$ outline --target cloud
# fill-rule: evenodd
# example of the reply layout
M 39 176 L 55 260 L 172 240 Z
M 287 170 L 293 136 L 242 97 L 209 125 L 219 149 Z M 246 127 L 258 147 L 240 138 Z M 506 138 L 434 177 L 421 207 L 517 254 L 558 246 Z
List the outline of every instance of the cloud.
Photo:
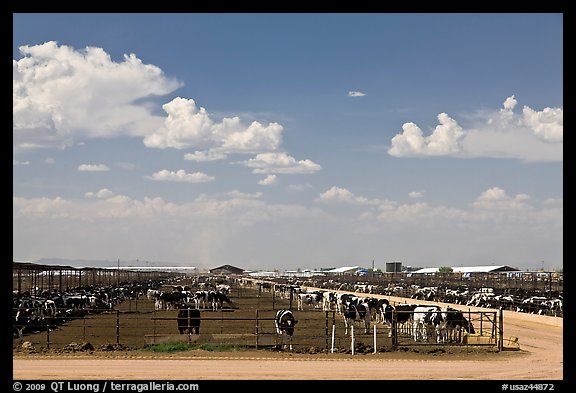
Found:
M 563 199 L 538 201 L 521 194 L 512 196 L 494 187 L 485 190 L 467 206 L 458 208 L 421 202 L 403 204 L 378 198 L 379 204 L 356 205 L 350 212 L 338 205 L 331 215 L 320 208 L 311 208 L 301 205 L 272 204 L 260 198 L 261 193 L 249 194 L 236 191 L 212 196 L 204 194 L 185 202 L 175 203 L 159 197 L 134 198 L 124 195 L 113 195 L 101 190 L 89 197 L 78 199 L 13 197 L 14 254 L 25 261 L 47 255 L 78 258 L 88 252 L 95 257 L 133 253 L 132 259 L 140 257 L 177 260 L 185 264 L 191 260 L 202 261 L 209 267 L 214 265 L 214 259 L 254 264 L 254 268 L 266 268 L 272 259 L 275 265 L 296 268 L 299 261 L 314 259 L 316 266 L 330 266 L 335 260 L 339 266 L 362 257 L 357 250 L 374 250 L 374 244 L 387 244 L 375 257 L 382 261 L 399 255 L 412 264 L 442 263 L 446 258 L 480 264 L 497 255 L 498 264 L 518 263 L 544 253 L 562 265 Z M 334 191 L 335 201 L 357 203 L 368 199 L 351 193 Z M 491 247 L 473 247 L 489 243 Z
M 270 153 L 262 153 L 253 158 L 240 163 L 250 168 L 254 168 L 252 172 L 256 174 L 310 174 L 322 170 L 321 166 L 308 159 L 298 161 L 293 157 L 285 153 Z
M 102 189 L 101 189 L 95 193 L 93 192 L 86 192 L 85 195 L 86 198 L 91 198 L 106 199 L 111 197 L 115 195 L 112 191 L 106 188 Z
M 13 159 L 13 166 L 22 166 L 29 165 L 30 163 L 30 161 L 20 161 L 16 159 Z
M 411 198 L 422 198 L 423 196 L 423 192 L 417 191 L 411 191 L 413 192 L 409 192 L 408 196 Z
M 321 194 L 316 200 L 317 202 L 326 203 L 343 203 L 355 205 L 377 205 L 381 202 L 377 199 L 370 199 L 363 197 L 359 197 L 355 195 L 346 188 L 341 188 L 334 186 L 328 190 Z
M 110 169 L 109 167 L 104 164 L 80 164 L 77 169 L 78 171 L 95 172 L 100 172 L 109 171 Z
M 422 131 L 415 123 L 407 122 L 402 127 L 403 131 L 392 138 L 388 153 L 393 156 L 400 157 L 427 157 L 434 156 L 512 158 L 530 161 L 561 161 L 563 156 L 563 108 L 546 108 L 541 111 L 536 111 L 524 105 L 521 115 L 513 112 L 518 102 L 513 94 L 505 100 L 502 107 L 498 112 L 492 113 L 479 112 L 473 117 L 480 120 L 465 130 L 454 120 L 445 113 L 438 115 L 439 124 L 429 136 L 424 136 Z
M 274 151 L 281 145 L 283 127 L 277 123 L 269 123 L 266 127 L 255 120 L 247 126 L 242 123 L 239 117 L 225 118 L 220 122 L 215 122 L 203 107 L 198 108 L 194 100 L 177 97 L 170 102 L 162 106 L 167 115 L 163 125 L 153 133 L 144 138 L 144 143 L 147 147 L 156 148 L 175 148 L 180 149 L 187 148 L 218 149 L 219 153 L 242 153 L 249 154 L 257 152 Z M 195 153 L 191 158 L 199 158 L 199 154 Z M 204 157 L 209 157 L 208 152 Z
M 13 61 L 13 144 L 17 149 L 47 147 L 65 148 L 83 139 L 122 136 L 142 136 L 150 133 L 162 125 L 162 118 L 152 115 L 143 100 L 154 96 L 165 95 L 182 86 L 180 82 L 166 77 L 160 68 L 144 63 L 133 54 L 125 55 L 122 62 L 115 62 L 102 48 L 90 47 L 79 50 L 51 41 L 43 44 L 30 46 L 26 45 L 19 48 L 23 58 Z
M 221 160 L 226 159 L 227 155 L 224 153 L 212 150 L 206 151 L 196 151 L 193 153 L 186 153 L 183 158 L 186 160 L 198 162 L 205 162 Z
M 523 112 L 523 124 L 530 128 L 537 137 L 546 142 L 555 143 L 563 143 L 563 108 L 550 108 L 548 107 L 541 111 L 536 111 L 524 105 Z
M 306 189 L 312 188 L 312 185 L 308 183 L 304 184 L 293 184 L 286 186 L 287 190 L 292 191 L 302 191 Z
M 259 185 L 265 185 L 263 186 L 273 185 L 277 183 L 277 176 L 275 175 L 269 175 L 259 181 L 258 182 Z
M 528 204 L 530 197 L 526 194 L 519 194 L 513 197 L 508 196 L 504 190 L 498 187 L 494 187 L 485 191 L 477 198 L 473 204 L 474 207 L 479 209 L 498 210 L 521 210 L 532 209 Z
M 237 190 L 234 190 L 229 192 L 225 193 L 226 196 L 235 199 L 257 199 L 261 198 L 263 194 L 261 192 L 257 192 L 252 194 L 246 193 L 241 192 Z
M 415 123 L 406 123 L 402 126 L 404 132 L 393 137 L 391 142 L 393 146 L 387 151 L 390 155 L 398 157 L 411 156 L 439 156 L 455 154 L 461 152 L 461 141 L 464 136 L 464 132 L 457 122 L 451 118 L 445 113 L 440 113 L 437 118 L 440 124 L 436 127 L 430 136 L 424 137 L 420 128 Z
M 366 95 L 367 94 L 357 91 L 349 91 L 348 94 L 349 97 L 361 97 Z
M 163 169 L 151 175 L 149 178 L 156 181 L 186 182 L 189 183 L 203 183 L 213 181 L 215 178 L 206 174 L 201 172 L 187 173 L 182 169 L 175 171 L 171 171 Z

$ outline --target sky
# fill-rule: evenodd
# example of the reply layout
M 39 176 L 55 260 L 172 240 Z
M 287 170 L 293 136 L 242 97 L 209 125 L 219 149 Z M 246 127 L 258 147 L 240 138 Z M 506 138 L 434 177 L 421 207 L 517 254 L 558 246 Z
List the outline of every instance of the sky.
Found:
M 248 270 L 285 270 L 353 266 L 384 268 L 387 261 L 415 267 L 506 265 L 526 270 L 563 268 L 563 13 L 152 13 L 14 13 L 13 20 L 13 260 L 34 262 L 46 258 L 123 261 L 211 268 L 227 263 Z

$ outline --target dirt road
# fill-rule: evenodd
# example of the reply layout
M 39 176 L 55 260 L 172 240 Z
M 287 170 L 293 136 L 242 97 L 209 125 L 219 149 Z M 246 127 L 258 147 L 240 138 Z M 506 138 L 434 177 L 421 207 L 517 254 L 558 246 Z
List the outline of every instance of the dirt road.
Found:
M 551 381 L 564 379 L 563 319 L 558 318 L 504 311 L 504 337 L 513 336 L 518 337 L 521 350 L 486 353 L 473 352 L 466 354 L 435 354 L 390 352 L 373 354 L 320 354 L 316 355 L 283 353 L 262 351 L 217 354 L 198 350 L 183 353 L 153 356 L 134 355 L 130 352 L 107 355 L 62 355 L 54 356 L 13 354 L 13 380 L 192 380 L 196 381 L 209 380 L 506 380 L 532 380 Z

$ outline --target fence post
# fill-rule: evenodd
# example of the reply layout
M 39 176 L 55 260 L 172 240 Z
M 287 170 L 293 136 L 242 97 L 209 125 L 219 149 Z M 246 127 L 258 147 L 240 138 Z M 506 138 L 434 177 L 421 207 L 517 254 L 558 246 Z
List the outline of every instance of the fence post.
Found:
M 377 351 L 377 331 L 376 324 L 374 324 L 373 327 L 373 353 L 376 353 Z
M 47 339 L 47 347 L 49 350 L 50 346 L 50 328 L 49 319 L 46 319 L 46 323 Z
M 153 316 L 153 334 L 152 341 L 153 345 L 155 345 L 156 327 L 156 310 L 154 307 Z
M 120 329 L 119 314 L 119 310 L 116 310 L 116 343 L 119 344 L 120 338 Z
M 352 323 L 351 328 L 351 350 L 353 356 L 355 353 L 355 344 L 354 327 L 354 323 Z
M 328 323 L 328 311 L 325 311 L 325 335 L 326 345 L 326 349 L 328 349 L 329 332 Z
M 499 331 L 498 338 L 498 351 L 502 351 L 503 349 L 503 312 L 502 308 L 500 308 L 499 313 L 499 328 L 498 333 Z
M 397 349 L 398 340 L 397 329 L 397 311 L 394 307 L 392 313 L 392 317 L 390 329 L 392 329 L 391 334 L 392 332 L 392 349 L 395 350 Z
M 255 345 L 257 351 L 258 349 L 258 342 L 259 326 L 258 313 L 258 309 L 256 309 L 256 325 L 255 329 L 256 341 Z

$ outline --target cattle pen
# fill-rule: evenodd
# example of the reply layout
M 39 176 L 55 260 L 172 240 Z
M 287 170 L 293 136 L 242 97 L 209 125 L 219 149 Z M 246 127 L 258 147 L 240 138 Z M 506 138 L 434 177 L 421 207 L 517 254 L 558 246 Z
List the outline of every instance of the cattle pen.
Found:
M 408 329 L 402 329 L 394 318 L 390 325 L 373 322 L 367 332 L 357 325 L 350 334 L 345 334 L 344 318 L 336 309 L 324 310 L 320 307 L 310 306 L 296 311 L 295 293 L 303 288 L 290 287 L 287 292 L 279 289 L 286 289 L 271 282 L 239 278 L 212 277 L 207 282 L 214 284 L 229 283 L 231 303 L 217 306 L 187 302 L 170 305 L 160 305 L 146 294 L 146 285 L 157 283 L 156 289 L 171 292 L 187 287 L 193 292 L 205 287 L 198 277 L 166 276 L 158 280 L 148 277 L 142 281 L 135 280 L 127 281 L 101 274 L 103 280 L 96 288 L 110 284 L 111 288 L 106 296 L 119 295 L 119 301 L 106 307 L 72 304 L 56 309 L 56 313 L 29 323 L 25 332 L 21 335 L 15 333 L 13 338 L 15 350 L 25 341 L 37 347 L 62 351 L 76 351 L 88 348 L 107 350 L 116 348 L 139 349 L 159 344 L 179 342 L 194 345 L 222 345 L 275 350 L 279 349 L 281 341 L 275 330 L 274 317 L 276 310 L 283 308 L 292 309 L 298 321 L 294 335 L 290 339 L 295 351 L 307 353 L 370 353 L 426 346 L 432 348 L 480 347 L 499 350 L 503 349 L 503 324 L 502 311 L 467 309 L 467 318 L 476 326 L 477 332 L 472 334 L 462 332 L 454 339 L 448 342 L 440 342 L 432 335 L 425 340 L 415 341 Z M 184 306 L 200 308 L 200 334 L 179 334 L 177 327 L 177 312 Z M 96 291 L 87 289 L 91 284 L 85 280 L 88 275 L 84 272 L 82 281 L 84 293 L 90 293 L 95 297 Z M 402 304 L 411 300 L 387 296 L 391 304 Z M 39 279 L 40 275 L 36 274 L 34 288 L 50 281 Z M 63 286 L 57 288 L 76 288 L 72 285 Z M 47 314 L 48 310 L 42 308 L 39 312 Z M 29 275 L 29 281 L 33 281 L 34 275 Z

